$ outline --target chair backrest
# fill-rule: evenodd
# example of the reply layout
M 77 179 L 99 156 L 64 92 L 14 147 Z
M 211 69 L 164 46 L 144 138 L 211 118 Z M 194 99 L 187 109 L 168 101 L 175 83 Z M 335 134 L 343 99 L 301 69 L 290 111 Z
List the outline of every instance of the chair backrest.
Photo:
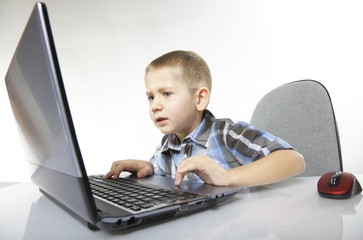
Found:
M 320 176 L 326 172 L 343 170 L 339 135 L 334 112 L 330 96 L 326 88 L 319 82 L 312 80 L 301 80 L 282 85 L 268 93 L 259 101 L 253 113 L 251 120 L 251 124 L 261 129 L 271 133 L 283 139 L 289 143 L 304 156 L 306 163 L 306 171 L 298 176 Z

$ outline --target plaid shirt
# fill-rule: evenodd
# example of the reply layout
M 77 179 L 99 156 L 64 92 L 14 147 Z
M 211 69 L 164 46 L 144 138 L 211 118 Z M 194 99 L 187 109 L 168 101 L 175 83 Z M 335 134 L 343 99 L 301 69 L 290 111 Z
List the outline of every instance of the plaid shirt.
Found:
M 276 150 L 283 149 L 293 149 L 290 145 L 281 139 L 266 132 L 260 130 L 247 123 L 240 121 L 237 122 L 230 119 L 215 119 L 212 113 L 206 110 L 201 124 L 191 133 L 187 137 L 180 141 L 175 134 L 168 134 L 164 136 L 160 145 L 158 146 L 154 155 L 150 160 L 154 167 L 154 174 L 174 177 L 176 168 L 182 160 L 188 157 L 198 155 L 205 155 L 213 159 L 222 167 L 226 169 L 237 167 L 250 163 L 263 157 Z M 187 175 L 189 180 L 194 181 L 202 181 L 197 175 L 191 173 Z

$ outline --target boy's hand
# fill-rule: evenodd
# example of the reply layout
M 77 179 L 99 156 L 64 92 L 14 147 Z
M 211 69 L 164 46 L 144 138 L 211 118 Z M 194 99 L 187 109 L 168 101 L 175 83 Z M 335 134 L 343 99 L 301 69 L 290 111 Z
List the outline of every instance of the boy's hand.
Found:
M 213 160 L 208 157 L 203 155 L 198 155 L 200 156 L 195 156 L 188 158 L 181 162 L 176 172 L 175 179 L 175 185 L 180 185 L 184 177 L 187 173 L 192 172 L 196 174 L 206 183 L 221 186 L 229 186 L 229 181 L 230 175 L 227 170 L 221 167 Z
M 131 172 L 135 172 L 138 177 L 141 178 L 151 175 L 154 173 L 153 166 L 150 162 L 141 160 L 121 160 L 113 162 L 112 166 L 109 172 L 102 178 L 107 179 L 108 179 L 112 177 L 116 179 L 118 179 L 120 174 L 124 171 Z

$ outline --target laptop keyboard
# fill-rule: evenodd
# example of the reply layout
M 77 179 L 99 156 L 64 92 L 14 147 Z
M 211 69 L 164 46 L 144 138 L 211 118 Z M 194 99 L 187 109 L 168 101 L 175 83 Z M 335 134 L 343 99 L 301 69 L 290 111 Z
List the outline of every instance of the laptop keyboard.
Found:
M 171 189 L 163 189 L 147 185 L 143 185 L 130 179 L 120 178 L 117 180 L 111 179 L 107 180 L 103 180 L 101 175 L 91 176 L 90 175 L 89 180 L 93 195 L 111 202 L 117 205 L 136 212 L 151 208 L 160 205 L 166 206 L 175 203 L 181 203 L 201 196 L 200 195 Z

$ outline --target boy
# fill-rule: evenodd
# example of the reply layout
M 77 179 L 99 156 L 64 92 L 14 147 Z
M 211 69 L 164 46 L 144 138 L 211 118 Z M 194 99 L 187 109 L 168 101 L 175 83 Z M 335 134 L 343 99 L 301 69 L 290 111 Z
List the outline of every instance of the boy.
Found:
M 206 183 L 222 186 L 251 186 L 262 185 L 280 181 L 305 171 L 305 163 L 303 157 L 288 144 L 282 140 L 270 134 L 257 129 L 244 122 L 234 122 L 229 119 L 215 119 L 211 112 L 207 111 L 212 86 L 210 71 L 205 61 L 194 52 L 182 51 L 174 51 L 163 55 L 150 63 L 146 68 L 145 77 L 146 94 L 149 101 L 149 111 L 151 119 L 164 135 L 161 143 L 157 148 L 155 154 L 150 161 L 134 160 L 123 160 L 114 162 L 110 171 L 103 177 L 107 179 L 113 177 L 117 179 L 122 171 L 135 172 L 140 178 L 155 174 L 175 177 L 175 184 L 179 186 L 185 176 L 192 181 L 202 181 Z

